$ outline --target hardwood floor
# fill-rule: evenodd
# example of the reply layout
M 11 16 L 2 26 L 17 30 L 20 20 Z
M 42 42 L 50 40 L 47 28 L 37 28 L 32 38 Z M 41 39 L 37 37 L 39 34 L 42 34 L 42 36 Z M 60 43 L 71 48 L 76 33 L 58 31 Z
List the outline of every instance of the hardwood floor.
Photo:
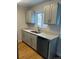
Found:
M 33 49 L 29 47 L 24 43 L 22 42 L 18 44 L 18 54 L 19 52 L 18 56 L 19 54 L 19 59 L 45 59 L 43 58 L 42 58 L 39 54 L 34 51 L 33 50 Z

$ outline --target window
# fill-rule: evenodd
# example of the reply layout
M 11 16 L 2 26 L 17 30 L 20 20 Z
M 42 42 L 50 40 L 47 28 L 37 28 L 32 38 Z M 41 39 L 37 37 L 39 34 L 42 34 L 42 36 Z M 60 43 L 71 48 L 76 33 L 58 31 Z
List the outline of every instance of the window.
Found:
M 43 19 L 44 21 L 43 17 L 43 13 L 41 12 L 36 12 L 35 15 L 35 24 L 39 26 L 40 27 L 42 27 L 43 23 Z
M 43 23 L 43 13 L 38 13 L 37 15 L 38 19 L 37 24 L 39 27 L 42 27 Z
M 32 18 L 32 22 L 36 24 L 34 25 L 36 25 L 41 28 L 46 28 L 47 26 L 47 24 L 44 24 L 44 13 L 39 11 L 35 11 L 34 13 L 33 11 Z

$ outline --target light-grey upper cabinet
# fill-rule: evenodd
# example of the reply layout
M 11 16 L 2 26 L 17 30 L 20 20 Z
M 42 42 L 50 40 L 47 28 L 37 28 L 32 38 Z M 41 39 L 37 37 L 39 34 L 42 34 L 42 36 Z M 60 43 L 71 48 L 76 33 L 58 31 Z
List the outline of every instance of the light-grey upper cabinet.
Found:
M 46 5 L 45 7 L 44 5 L 44 23 L 48 24 L 50 20 L 50 5 Z
M 28 10 L 26 13 L 26 17 L 25 15 L 26 19 L 26 23 L 30 23 L 35 24 L 34 15 L 34 11 L 32 10 Z
M 56 24 L 56 20 L 57 8 L 57 3 L 55 2 L 50 4 L 49 4 L 45 6 L 44 7 L 44 23 L 47 24 Z

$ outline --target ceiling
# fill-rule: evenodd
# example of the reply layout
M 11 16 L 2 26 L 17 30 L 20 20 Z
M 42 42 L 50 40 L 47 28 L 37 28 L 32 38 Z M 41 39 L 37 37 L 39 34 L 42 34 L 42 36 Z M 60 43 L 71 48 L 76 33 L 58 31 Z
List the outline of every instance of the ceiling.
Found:
M 22 0 L 16 4 L 19 4 L 17 5 L 28 7 L 39 4 L 43 2 L 49 1 L 51 0 Z

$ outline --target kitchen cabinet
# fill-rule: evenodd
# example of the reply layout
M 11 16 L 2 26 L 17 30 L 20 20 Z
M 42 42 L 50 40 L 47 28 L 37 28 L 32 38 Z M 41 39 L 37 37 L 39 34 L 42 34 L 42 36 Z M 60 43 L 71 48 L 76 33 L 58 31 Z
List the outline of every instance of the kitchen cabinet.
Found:
M 21 32 L 23 33 L 23 41 L 28 44 L 28 45 L 34 49 L 41 55 L 44 57 L 46 58 L 44 59 L 52 59 L 56 56 L 55 55 L 59 54 L 59 51 L 58 50 L 60 47 L 57 49 L 58 43 L 58 36 L 52 39 L 51 40 L 41 36 L 37 35 L 34 34 L 34 33 L 27 31 L 26 31 Z
M 50 4 L 49 4 L 45 6 L 44 7 L 44 23 L 47 24 L 56 24 L 56 20 L 57 8 L 57 3 L 55 2 Z
M 51 3 L 51 20 L 50 24 L 56 24 L 56 20 L 57 12 L 58 4 L 57 3 L 53 3 L 52 5 Z
M 37 44 L 37 51 L 43 56 L 47 59 L 48 57 L 48 53 L 49 41 L 48 40 L 41 37 L 38 37 Z
M 24 31 L 22 31 L 22 40 L 29 45 L 31 45 L 31 41 L 29 39 L 29 33 Z
M 60 57 L 61 57 L 61 38 L 59 37 L 57 41 L 57 48 L 56 55 Z
M 34 13 L 34 11 L 32 10 L 28 10 L 26 13 L 26 17 L 25 15 L 26 19 L 26 23 L 30 23 L 35 24 Z
M 36 50 L 37 48 L 37 36 L 31 34 L 25 31 L 22 31 L 23 35 L 22 33 L 23 37 L 23 41 L 29 45 L 31 47 Z
M 30 42 L 32 49 L 33 47 L 36 51 L 37 49 L 37 36 L 34 35 L 29 33 L 29 39 L 31 43 Z
M 45 57 L 45 59 L 53 59 L 56 54 L 57 41 L 58 38 L 52 39 L 54 40 L 50 40 L 40 37 L 38 37 L 37 44 L 37 50 L 41 55 Z
M 46 5 L 45 7 L 44 5 L 44 23 L 48 24 L 50 21 L 50 5 Z

